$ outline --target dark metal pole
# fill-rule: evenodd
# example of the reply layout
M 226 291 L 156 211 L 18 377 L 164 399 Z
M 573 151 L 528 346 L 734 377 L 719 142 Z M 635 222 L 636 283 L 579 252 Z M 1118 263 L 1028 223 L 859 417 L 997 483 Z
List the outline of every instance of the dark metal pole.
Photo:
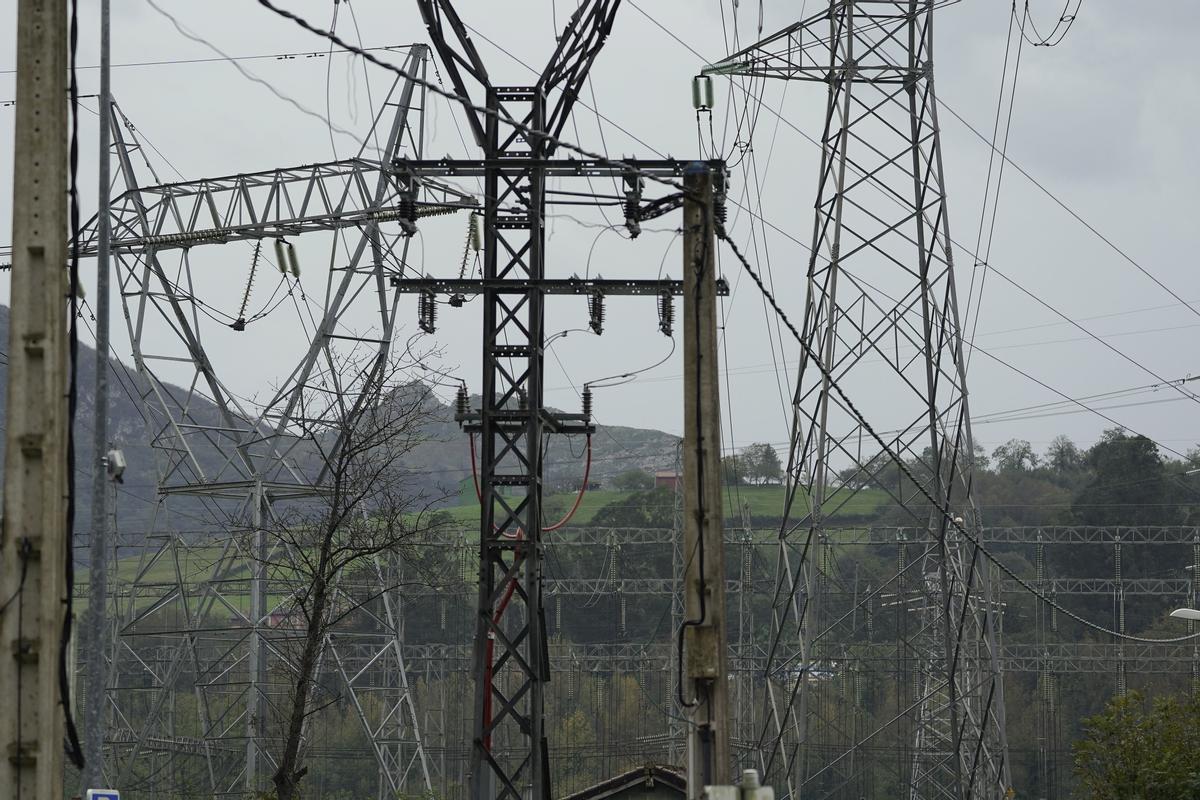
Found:
M 101 0 L 100 57 L 100 117 L 97 231 L 98 235 L 97 264 L 95 410 L 93 428 L 93 468 L 91 528 L 89 555 L 89 601 L 84 629 L 87 638 L 86 703 L 84 715 L 84 744 L 86 764 L 82 774 L 83 794 L 90 788 L 101 788 L 103 784 L 103 749 L 106 730 L 105 700 L 109 644 L 107 611 L 108 521 L 109 508 L 107 467 L 109 394 L 108 385 L 108 365 L 110 306 L 109 289 L 111 222 L 108 210 L 110 202 L 111 96 L 110 73 L 110 0 Z

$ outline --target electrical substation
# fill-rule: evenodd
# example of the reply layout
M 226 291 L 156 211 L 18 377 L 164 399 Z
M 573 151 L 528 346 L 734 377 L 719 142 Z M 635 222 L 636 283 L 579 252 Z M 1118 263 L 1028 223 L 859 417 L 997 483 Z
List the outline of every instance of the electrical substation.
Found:
M 165 175 L 161 155 L 107 84 L 97 104 L 105 171 L 100 213 L 72 221 L 44 186 L 67 187 L 68 149 L 39 126 L 65 130 L 67 18 L 51 0 L 21 0 L 18 73 L 17 116 L 17 191 L 26 192 L 8 255 L 11 283 L 1 629 L 12 661 L 0 671 L 7 712 L 0 797 L 71 797 L 81 777 L 135 798 L 357 797 L 456 800 L 594 800 L 613 796 L 726 800 L 997 800 L 1070 797 L 1075 714 L 1136 690 L 1200 693 L 1200 638 L 1194 621 L 1145 633 L 1166 605 L 1195 608 L 1200 590 L 1200 526 L 1143 522 L 995 525 L 983 508 L 967 366 L 976 347 L 964 313 L 975 297 L 970 248 L 953 238 L 934 73 L 934 26 L 945 0 L 833 0 L 809 4 L 803 19 L 696 67 L 690 95 L 701 138 L 694 153 L 614 153 L 580 145 L 576 116 L 596 117 L 592 69 L 621 48 L 622 0 L 568 2 L 549 58 L 522 75 L 476 47 L 490 21 L 450 0 L 415 0 L 422 24 L 405 46 L 369 49 L 273 2 L 249 3 L 329 49 L 351 52 L 377 75 L 370 127 L 354 153 L 207 177 Z M 600 447 L 613 448 L 600 382 L 583 383 L 574 408 L 553 408 L 546 396 L 555 344 L 632 324 L 682 354 L 680 390 L 663 391 L 683 434 L 651 455 L 653 504 L 625 517 L 588 509 Z M 703 121 L 738 88 L 778 82 L 814 86 L 823 103 L 818 175 L 791 176 L 805 233 L 802 295 L 781 293 L 737 225 L 748 156 L 704 146 Z M 790 428 L 777 500 L 768 514 L 728 478 L 726 301 L 751 294 L 796 362 L 787 391 Z M 136 413 L 142 432 L 100 429 L 91 462 L 69 483 L 70 420 L 77 410 L 66 331 L 104 319 L 97 397 Z M 654 225 L 673 238 L 658 273 L 612 278 L 547 235 L 556 214 L 598 214 L 634 248 Z M 442 332 L 478 324 L 478 373 L 439 368 Z M 79 296 L 78 270 L 111 269 L 114 325 L 131 350 L 108 344 L 108 309 Z M 255 338 L 269 333 L 287 345 L 248 368 L 271 387 L 250 398 L 240 387 Z M 434 122 L 460 134 L 465 156 L 431 151 Z M 153 485 L 141 500 L 121 486 L 127 474 L 152 463 Z M 96 522 L 70 517 L 94 477 Z M 424 258 L 433 239 L 453 242 L 453 264 Z M 479 516 L 451 514 L 443 477 Z M 565 305 L 578 317 L 562 332 L 546 318 Z M 69 584 L 72 542 L 89 557 Z M 73 598 L 75 639 L 62 633 L 67 597 Z M 1147 559 L 1181 565 L 1169 575 L 1146 568 Z M 890 516 L 855 513 L 870 497 Z

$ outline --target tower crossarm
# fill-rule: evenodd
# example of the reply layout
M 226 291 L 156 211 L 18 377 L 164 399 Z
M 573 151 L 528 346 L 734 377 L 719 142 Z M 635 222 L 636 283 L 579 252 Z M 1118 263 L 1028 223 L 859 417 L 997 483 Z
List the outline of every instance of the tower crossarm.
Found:
M 157 252 L 202 244 L 284 237 L 310 232 L 354 227 L 373 222 L 404 221 L 479 205 L 473 196 L 442 181 L 397 174 L 390 164 L 365 158 L 352 159 L 143 187 L 127 191 L 112 201 L 113 252 L 136 252 L 152 246 Z M 79 255 L 95 255 L 97 244 L 97 226 L 95 217 L 80 231 Z M 376 196 L 381 174 L 387 185 L 382 198 Z M 144 227 L 139 216 L 144 213 L 148 224 Z
M 909 5 L 891 0 L 857 0 L 852 16 L 844 12 L 841 1 L 829 3 L 822 11 L 796 22 L 721 60 L 704 68 L 702 75 L 736 75 L 830 83 L 842 83 L 848 81 L 902 85 L 929 72 L 933 66 L 926 60 L 910 61 L 907 49 L 908 27 L 913 18 L 925 12 L 924 4 Z M 838 53 L 831 62 L 831 50 Z

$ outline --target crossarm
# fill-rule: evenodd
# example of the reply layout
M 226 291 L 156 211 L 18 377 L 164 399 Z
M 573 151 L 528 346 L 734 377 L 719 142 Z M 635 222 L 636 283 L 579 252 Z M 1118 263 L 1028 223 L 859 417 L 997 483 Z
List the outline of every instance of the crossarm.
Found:
M 436 180 L 397 176 L 390 166 L 386 167 L 388 185 L 382 203 L 376 203 L 376 190 L 382 168 L 380 162 L 361 158 L 185 182 L 165 184 L 127 191 L 112 202 L 113 252 L 137 251 L 151 245 L 158 251 L 210 243 L 289 236 L 306 232 L 353 227 L 366 222 L 416 218 L 447 209 L 477 207 L 474 197 Z M 80 233 L 80 256 L 96 253 L 96 218 L 91 219 Z M 138 217 L 144 211 L 149 221 L 149 233 L 144 233 Z

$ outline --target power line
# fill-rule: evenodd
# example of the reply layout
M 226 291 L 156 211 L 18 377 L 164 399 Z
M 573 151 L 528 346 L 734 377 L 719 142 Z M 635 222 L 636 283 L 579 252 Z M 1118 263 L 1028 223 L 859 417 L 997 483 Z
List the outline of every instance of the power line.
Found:
M 1146 367 L 1141 362 L 1108 343 L 1006 274 L 989 263 L 987 266 L 1007 282 L 1067 323 L 1072 325 L 1126 361 L 1162 383 L 1169 383 L 1162 376 Z M 1065 203 L 1054 196 L 1024 170 L 1001 152 L 1002 159 L 1010 164 L 1121 255 L 1164 289 L 1175 299 L 1200 316 L 1200 311 L 1159 281 L 1069 208 Z M 630 5 L 683 47 L 700 59 L 705 57 L 639 6 L 636 0 L 629 0 Z M 781 117 L 782 121 L 809 142 L 818 147 L 822 145 L 791 122 Z M 945 107 L 983 141 L 988 142 L 986 138 L 943 102 L 938 105 Z M 951 238 L 951 244 L 967 255 L 979 261 L 979 255 Z M 880 187 L 877 179 L 870 176 L 863 176 L 888 198 L 898 202 Z M 775 230 L 807 250 L 811 249 L 774 225 L 770 226 Z M 1183 395 L 1200 404 L 1200 399 L 1193 395 Z M 769 107 L 765 107 L 769 112 L 776 113 Z M 858 169 L 850 168 L 858 174 Z
M 300 59 L 326 58 L 330 53 L 315 51 L 290 52 L 197 58 L 169 59 L 111 64 L 110 69 L 137 68 L 155 66 L 184 65 L 233 61 L 274 60 L 288 61 Z M 386 45 L 366 48 L 362 49 L 371 52 L 387 51 L 392 52 L 403 52 L 408 50 L 412 45 Z M 76 70 L 92 70 L 101 68 L 99 64 L 77 66 Z M 16 74 L 16 68 L 0 70 L 0 74 Z M 334 51 L 338 55 L 349 55 L 342 51 Z
M 1157 285 L 1179 303 L 1184 306 L 1200 317 L 1200 309 L 1191 302 L 1185 300 L 1089 222 L 1058 196 L 1052 192 L 1004 152 L 999 152 L 1000 158 L 1015 169 L 1025 178 L 1115 253 Z M 994 150 L 995 148 L 982 133 L 943 100 L 939 100 L 939 105 L 944 108 L 973 134 Z
M 1077 399 L 1071 397 L 1012 364 L 978 347 L 972 347 L 989 358 L 1058 395 L 1068 402 L 1073 403 L 1082 409 L 1101 417 L 1114 425 L 1131 431 L 1140 436 L 1136 430 L 1119 422 L 1098 410 L 1089 406 Z M 798 330 L 787 317 L 775 299 L 730 238 L 725 240 L 737 256 L 742 265 L 792 334 L 802 347 L 807 348 Z M 1196 401 L 1195 395 L 1184 392 L 1180 386 L 1176 386 L 1170 381 L 1160 378 L 1161 384 L 1174 388 L 1187 398 Z M 1181 458 L 1186 459 L 1186 455 L 1158 441 L 1144 437 Z M 865 426 L 866 422 L 860 418 L 860 422 Z M 824 372 L 824 366 L 818 367 Z
M 997 141 L 1005 94 L 1015 14 L 1010 14 L 999 94 L 997 100 L 986 178 L 975 247 L 975 253 L 968 290 L 965 317 L 970 317 L 977 270 L 983 268 L 969 342 L 974 343 L 980 317 L 989 261 L 995 229 L 1005 161 L 1001 160 L 996 177 L 995 196 L 991 200 L 991 220 L 988 226 L 986 245 L 983 245 L 984 228 L 988 210 L 995 159 Z M 1024 42 L 1022 37 L 1018 43 L 1010 90 L 1008 94 L 1008 109 L 1003 138 L 1002 152 L 1006 154 L 1012 125 L 1014 108 Z M 982 260 L 978 255 L 982 249 L 984 253 Z M 970 357 L 969 353 L 966 363 L 969 369 Z
M 1093 630 L 1123 640 L 1151 644 L 1166 644 L 1190 641 L 1200 637 L 1200 632 L 1169 638 L 1154 638 L 1131 635 L 1097 624 L 1062 606 L 1039 590 L 983 545 L 982 540 L 968 531 L 950 509 L 937 500 L 913 474 L 906 463 L 891 449 L 847 395 L 816 353 L 811 353 L 811 361 L 822 374 L 823 378 L 885 455 L 899 468 L 924 498 L 942 517 L 944 526 L 954 528 L 978 553 L 982 553 L 995 566 L 1039 601 Z M 761 292 L 766 296 L 784 323 L 806 350 L 812 350 L 801 337 L 799 332 L 786 316 L 746 258 L 738 250 L 734 242 L 724 239 Z
M 987 265 L 1002 278 L 1063 320 L 1063 324 L 1070 324 L 1086 334 L 1086 337 L 1098 342 L 1117 355 L 1153 377 L 1163 385 L 1172 387 L 1181 394 L 1181 399 L 1189 399 L 1195 402 L 1200 402 L 1196 396 L 1182 391 L 1180 387 L 1174 385 L 1168 380 L 1114 346 L 1108 343 L 1073 319 L 1045 301 L 1003 272 L 993 266 Z M 1051 386 L 1012 364 L 988 352 L 973 346 L 972 350 L 979 349 L 988 357 L 1058 395 L 1066 401 L 1075 402 L 1069 395 Z M 644 16 L 661 29 L 682 46 L 698 57 L 703 58 L 701 54 L 638 6 L 634 0 L 630 0 L 630 4 Z M 1077 402 L 1081 409 L 1101 417 L 1112 424 L 1131 430 L 1133 429 L 1120 423 L 1098 410 Z M 817 142 L 779 114 L 767 107 L 778 118 L 810 142 L 819 146 Z M 810 249 L 782 230 L 760 217 L 760 220 L 802 247 Z M 1192 305 L 1173 292 L 1169 293 L 1182 304 L 1195 311 Z M 1158 443 L 1165 449 L 1182 458 L 1185 456 L 1167 445 Z M 528 68 L 533 69 L 510 53 L 499 49 Z M 619 125 L 609 122 L 631 137 L 637 139 L 633 135 Z M 970 254 L 969 250 L 957 242 L 953 242 L 954 246 Z M 1033 180 L 1025 171 L 1015 164 L 1012 164 L 1025 176 Z M 984 137 L 972 128 L 973 132 L 986 142 Z M 1002 152 L 1001 154 L 1005 162 L 1012 163 Z M 752 217 L 756 216 L 752 210 L 745 209 Z M 966 124 L 955 112 L 951 110 L 952 114 Z M 1067 208 L 1062 202 L 1058 201 L 1063 207 Z M 1088 227 L 1099 235 L 1095 229 Z M 978 261 L 978 254 L 974 256 Z M 745 208 L 735 203 L 740 208 Z
M 529 137 L 537 138 L 550 145 L 562 148 L 596 161 L 605 166 L 621 169 L 629 173 L 684 192 L 684 186 L 678 181 L 638 169 L 622 160 L 607 158 L 601 154 L 589 151 L 574 143 L 538 130 L 489 108 L 472 103 L 468 97 L 456 94 L 417 76 L 411 75 L 401 68 L 343 40 L 335 34 L 317 27 L 301 16 L 277 6 L 270 0 L 256 0 L 259 4 L 277 15 L 293 22 L 313 34 L 324 38 L 372 63 L 461 106 L 466 109 L 496 120 Z
M 181 35 L 192 41 L 203 45 L 217 54 L 231 65 L 246 79 L 265 88 L 275 97 L 291 106 L 301 113 L 324 123 L 333 131 L 353 139 L 360 145 L 364 145 L 363 140 L 355 133 L 335 124 L 326 116 L 305 106 L 293 98 L 285 94 L 268 81 L 248 70 L 237 61 L 226 54 L 214 44 L 188 29 L 174 16 L 162 8 L 153 0 L 144 0 L 148 5 L 170 22 Z
M 1056 311 L 1058 310 L 1053 308 L 1043 301 L 1041 301 L 1034 295 L 1027 290 L 1026 290 L 1019 284 L 1014 281 L 1006 275 L 997 271 L 1005 279 L 1023 291 L 1026 291 L 1024 292 L 1040 302 L 1042 302 L 1044 306 L 1049 308 L 1056 313 L 1062 317 L 1064 321 L 1069 324 L 1072 324 L 1081 328 L 1079 329 L 1083 331 L 1090 337 L 1096 339 L 1096 340 L 1105 344 L 1105 347 L 1107 347 L 1119 355 L 1122 355 L 1123 358 L 1135 364 L 1139 362 L 1137 362 L 1132 359 L 1131 360 L 1129 356 L 1124 355 L 1120 350 L 1118 350 L 1110 345 L 1103 342 L 1103 340 L 1098 337 L 1093 335 L 1094 334 L 1089 331 L 1088 331 L 1081 326 L 1073 320 L 1067 317 L 1067 315 Z M 677 41 L 685 47 L 689 49 L 692 53 L 696 53 L 698 56 L 698 54 L 694 48 L 692 48 L 687 44 L 672 34 L 672 37 L 677 39 L 675 40 Z M 647 16 L 649 15 L 640 8 L 638 8 L 636 4 L 632 4 L 639 11 L 657 25 L 659 25 L 661 29 L 662 27 L 663 26 L 651 17 Z M 350 51 L 351 52 L 365 52 L 365 49 L 359 48 L 355 48 L 351 47 L 346 44 L 342 43 L 342 47 L 347 47 Z M 1183 301 L 1180 297 L 1171 292 L 1172 296 L 1176 296 L 1179 301 L 1184 305 L 1189 306 L 1187 307 L 1192 308 L 1187 301 Z M 438 91 L 438 94 L 441 94 L 445 96 L 450 96 L 449 92 L 435 88 L 433 88 L 434 90 Z M 1160 381 L 1165 384 L 1166 384 L 1170 383 L 1164 379 L 1160 378 L 1156 373 L 1151 372 L 1150 374 L 1154 375 L 1154 377 L 1159 378 Z M 523 63 L 513 55 L 505 51 L 505 53 L 519 62 Z M 271 7 L 271 10 L 280 13 L 279 11 L 264 2 L 263 6 L 264 5 L 268 5 L 268 7 Z M 783 121 L 787 121 L 786 120 L 782 120 L 781 115 L 777 113 L 773 112 L 771 113 L 775 113 L 776 117 L 777 118 Z M 627 134 L 630 132 L 623 130 L 625 129 L 619 126 L 615 126 L 620 130 L 621 130 Z M 776 228 L 773 224 L 769 226 L 773 228 L 776 230 L 780 230 L 780 233 L 784 233 L 784 231 L 782 231 L 778 228 Z M 767 220 L 760 217 L 762 222 L 765 224 L 770 224 Z M 454 97 L 456 101 L 457 100 L 461 102 L 462 102 L 462 98 L 459 98 L 455 96 L 451 96 Z M 335 36 L 330 39 L 336 42 L 339 40 L 336 40 L 336 36 Z M 396 71 L 401 73 L 403 72 L 397 69 L 399 68 L 392 67 Z M 1028 179 L 1028 174 L 1023 171 L 1025 170 L 1021 170 L 1021 173 L 1026 175 Z M 976 131 L 977 136 L 980 136 L 980 138 L 984 138 L 983 137 Z M 754 212 L 750 212 L 752 217 L 753 216 L 757 216 L 759 215 L 754 215 Z M 289 16 L 289 14 L 285 13 L 284 12 L 283 16 Z M 792 125 L 793 129 L 793 130 L 797 130 L 799 132 L 798 128 L 794 128 Z M 428 86 L 432 87 L 433 86 L 429 84 L 425 84 Z M 1012 367 L 1012 365 L 1007 365 L 1007 363 L 1006 362 L 1006 366 Z M 796 241 L 793 236 L 791 240 Z M 958 118 L 958 114 L 955 114 L 956 118 Z M 1066 395 L 1061 395 L 1065 398 L 1066 398 Z M 787 125 L 791 125 L 789 121 Z M 1057 392 L 1057 390 L 1055 390 L 1056 392 L 1061 394 L 1061 392 Z M 611 120 L 607 120 L 611 123 L 612 124 Z M 152 4 L 151 0 L 147 1 L 151 2 L 151 6 Z M 389 65 L 385 65 L 389 67 L 391 66 Z M 527 67 L 529 66 L 527 65 L 523 65 Z M 599 115 L 599 112 L 595 113 Z M 1109 417 L 1105 417 L 1106 420 Z M 372 59 L 373 61 L 373 57 L 372 55 Z M 802 135 L 803 137 L 803 133 L 802 131 Z M 1021 374 L 1025 374 L 1027 373 L 1023 373 Z M 503 48 L 499 48 L 502 49 L 503 51 Z M 666 30 L 665 27 L 664 30 Z M 632 134 L 629 135 L 632 136 Z M 1019 166 L 1018 169 L 1020 169 Z M 991 268 L 994 269 L 994 267 Z M 1037 382 L 1040 383 L 1040 381 Z M 671 31 L 666 31 L 669 32 Z M 953 114 L 953 109 L 952 112 Z M 973 132 L 973 127 L 972 130 Z M 1087 409 L 1090 410 L 1092 409 Z
M 1065 0 L 1063 9 L 1050 32 L 1046 34 L 1039 32 L 1030 10 L 1029 0 L 1025 0 L 1024 7 L 1024 13 L 1030 27 L 1034 32 L 1036 38 L 1026 36 L 1023 27 L 1021 33 L 1023 39 L 1036 47 L 1054 47 L 1061 43 L 1066 37 L 1077 19 L 1083 0 Z M 1011 14 L 1016 15 L 1016 5 L 1014 1 Z

